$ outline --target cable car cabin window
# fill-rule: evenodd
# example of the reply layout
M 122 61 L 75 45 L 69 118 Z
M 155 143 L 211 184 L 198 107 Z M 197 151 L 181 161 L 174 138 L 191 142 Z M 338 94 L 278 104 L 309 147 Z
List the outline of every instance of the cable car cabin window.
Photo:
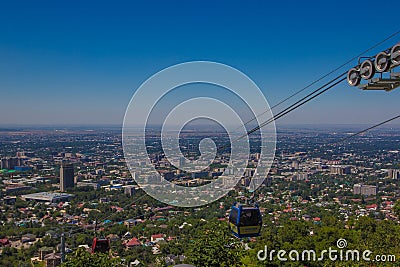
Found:
M 107 251 L 109 248 L 107 243 L 105 242 L 99 242 L 96 244 L 96 248 L 94 248 L 98 251 Z
M 235 225 L 237 225 L 238 211 L 239 210 L 233 209 L 232 209 L 230 214 L 229 221 L 230 222 L 234 224 Z
M 258 210 L 252 209 L 248 209 L 250 210 L 243 209 L 241 212 L 241 218 L 240 216 L 239 226 L 254 226 L 259 225 L 260 221 Z
M 97 239 L 95 245 L 94 249 L 93 249 L 94 251 L 92 252 L 109 252 L 107 251 L 111 248 L 109 248 L 109 244 L 108 240 L 101 240 Z

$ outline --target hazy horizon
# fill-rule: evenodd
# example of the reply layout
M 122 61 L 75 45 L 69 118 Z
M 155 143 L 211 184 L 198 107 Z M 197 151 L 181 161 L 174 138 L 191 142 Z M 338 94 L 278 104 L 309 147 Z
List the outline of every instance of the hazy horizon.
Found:
M 77 128 L 121 128 L 121 130 L 123 126 L 121 122 L 121 124 L 0 124 L 0 129 L 13 128 L 44 128 L 54 127 Z M 282 123 L 276 123 L 277 128 L 282 127 L 294 127 L 298 128 L 319 127 L 354 127 L 373 126 L 373 123 L 369 124 L 354 124 L 350 123 L 344 124 L 327 123 L 323 124 L 324 123 L 316 124 L 304 124 Z M 383 125 L 376 129 L 383 128 L 400 128 L 400 123 L 389 123 L 384 125 Z M 208 127 L 213 126 L 212 124 L 198 124 L 197 127 Z M 156 127 L 160 127 L 163 125 L 148 125 L 149 128 Z M 140 125 L 134 125 L 130 127 L 143 127 Z M 178 124 L 176 127 L 180 127 Z

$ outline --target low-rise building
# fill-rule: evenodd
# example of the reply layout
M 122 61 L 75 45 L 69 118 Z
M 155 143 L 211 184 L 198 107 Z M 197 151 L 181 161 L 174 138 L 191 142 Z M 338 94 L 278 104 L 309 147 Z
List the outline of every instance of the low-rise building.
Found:
M 370 185 L 356 184 L 355 184 L 353 188 L 353 194 L 358 195 L 365 195 L 363 196 L 376 195 L 378 191 L 378 190 L 377 186 Z
M 45 202 L 55 203 L 63 201 L 68 201 L 75 195 L 63 193 L 43 192 L 39 192 L 41 193 L 36 193 L 24 195 L 21 196 L 21 200 L 22 199 L 26 201 L 33 201 L 31 200 Z

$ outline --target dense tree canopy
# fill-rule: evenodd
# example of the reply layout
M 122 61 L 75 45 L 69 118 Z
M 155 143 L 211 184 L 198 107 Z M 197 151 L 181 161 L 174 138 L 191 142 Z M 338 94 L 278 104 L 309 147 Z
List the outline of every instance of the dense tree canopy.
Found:
M 74 253 L 74 255 L 67 259 L 69 260 L 61 265 L 64 267 L 83 267 L 81 266 L 90 267 L 107 267 L 122 266 L 119 258 L 112 258 L 107 254 L 100 253 L 92 254 L 88 252 L 83 248 L 78 248 Z

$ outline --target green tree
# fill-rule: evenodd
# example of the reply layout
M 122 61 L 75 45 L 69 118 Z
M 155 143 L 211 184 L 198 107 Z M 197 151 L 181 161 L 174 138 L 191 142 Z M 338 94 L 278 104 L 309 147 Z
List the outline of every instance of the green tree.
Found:
M 210 224 L 202 229 L 190 244 L 186 254 L 187 258 L 187 262 L 196 266 L 212 267 L 237 266 L 242 266 L 241 259 L 242 249 L 226 246 L 233 242 L 232 241 L 226 227 L 219 222 L 211 222 Z
M 398 216 L 400 216 L 400 200 L 397 200 L 393 208 L 394 213 Z
M 99 253 L 92 254 L 88 252 L 83 248 L 78 248 L 72 257 L 68 258 L 68 261 L 62 264 L 61 266 L 66 267 L 79 267 L 83 266 L 88 267 L 109 267 L 122 266 L 119 258 L 112 258 L 108 255 L 107 254 Z

